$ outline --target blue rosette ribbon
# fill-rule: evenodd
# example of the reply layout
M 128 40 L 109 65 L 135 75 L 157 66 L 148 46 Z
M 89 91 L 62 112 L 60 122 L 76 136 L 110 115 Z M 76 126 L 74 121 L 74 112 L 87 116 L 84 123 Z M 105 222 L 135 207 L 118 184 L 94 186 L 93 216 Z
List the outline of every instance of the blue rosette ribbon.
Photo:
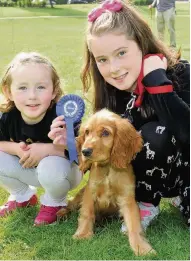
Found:
M 67 140 L 67 145 L 69 153 L 69 157 L 71 164 L 74 160 L 78 163 L 77 151 L 76 148 L 74 130 L 74 124 L 80 121 L 84 114 L 85 108 L 85 104 L 83 100 L 80 96 L 72 94 L 70 94 L 62 97 L 58 102 L 56 106 L 56 112 L 57 116 L 64 115 L 65 120 L 66 124 Z

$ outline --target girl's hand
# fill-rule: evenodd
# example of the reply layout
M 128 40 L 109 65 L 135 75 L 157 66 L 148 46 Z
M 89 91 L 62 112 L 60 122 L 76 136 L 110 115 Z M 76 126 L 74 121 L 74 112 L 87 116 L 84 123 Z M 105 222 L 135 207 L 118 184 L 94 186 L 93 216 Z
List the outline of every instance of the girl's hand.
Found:
M 26 150 L 27 152 L 29 149 L 28 145 L 26 143 L 22 142 L 21 142 L 17 144 L 17 148 L 16 155 L 20 158 L 22 158 L 24 155 Z
M 48 137 L 53 140 L 53 144 L 56 145 L 61 145 L 66 147 L 67 146 L 66 131 L 66 124 L 64 120 L 64 116 L 58 116 L 58 117 L 54 119 L 50 128 L 51 128 L 51 130 L 48 134 Z
M 156 55 L 157 56 L 151 56 L 145 59 L 144 62 L 144 66 L 143 71 L 144 77 L 151 72 L 157 69 L 162 69 L 166 70 L 167 68 L 167 60 L 164 56 L 162 60 L 161 59 L 161 58 Z
M 27 144 L 24 142 L 20 142 L 19 145 L 22 150 L 25 151 L 29 150 L 28 144 Z
M 49 144 L 35 143 L 28 145 L 29 150 L 25 151 L 24 155 L 23 156 L 20 160 L 19 162 L 22 166 L 24 168 L 33 168 L 37 166 L 41 160 L 47 156 L 48 156 L 48 148 Z

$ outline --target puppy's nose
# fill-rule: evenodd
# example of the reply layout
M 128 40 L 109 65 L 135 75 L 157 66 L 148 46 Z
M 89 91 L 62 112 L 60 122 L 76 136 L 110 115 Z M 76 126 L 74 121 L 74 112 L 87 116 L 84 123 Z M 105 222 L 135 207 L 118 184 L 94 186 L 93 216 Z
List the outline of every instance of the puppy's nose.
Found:
M 93 149 L 91 148 L 87 148 L 82 150 L 82 154 L 86 157 L 92 156 L 91 155 L 93 151 Z

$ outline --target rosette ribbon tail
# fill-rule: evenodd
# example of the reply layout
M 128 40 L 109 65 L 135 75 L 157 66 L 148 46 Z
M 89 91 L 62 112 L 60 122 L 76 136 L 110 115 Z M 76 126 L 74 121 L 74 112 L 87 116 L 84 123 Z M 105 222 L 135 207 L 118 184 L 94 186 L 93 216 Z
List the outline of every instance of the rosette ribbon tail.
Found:
M 69 159 L 71 163 L 75 161 L 77 164 L 78 162 L 78 155 L 75 142 L 74 125 L 75 123 L 79 123 L 84 113 L 85 104 L 81 97 L 77 96 L 79 95 L 70 94 L 62 97 L 58 102 L 56 106 L 56 112 L 58 116 L 60 115 L 64 115 L 64 119 L 66 123 L 66 127 L 67 143 L 69 154 Z
M 76 148 L 75 139 L 73 123 L 73 119 L 65 117 L 67 118 L 65 118 L 66 124 L 67 140 L 67 145 L 69 153 L 69 159 L 71 164 L 74 160 L 77 164 L 78 162 L 78 156 Z

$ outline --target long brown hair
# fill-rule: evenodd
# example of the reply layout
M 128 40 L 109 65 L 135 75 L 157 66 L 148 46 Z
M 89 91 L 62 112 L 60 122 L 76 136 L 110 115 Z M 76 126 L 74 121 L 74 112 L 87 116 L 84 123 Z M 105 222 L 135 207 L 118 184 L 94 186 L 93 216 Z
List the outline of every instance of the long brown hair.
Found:
M 10 88 L 12 81 L 12 70 L 22 65 L 30 63 L 34 63 L 43 64 L 47 66 L 51 69 L 52 78 L 53 86 L 53 91 L 56 95 L 54 99 L 51 101 L 50 108 L 54 105 L 53 104 L 57 102 L 62 95 L 63 93 L 61 87 L 60 79 L 56 70 L 52 63 L 51 64 L 50 60 L 40 54 L 36 52 L 32 52 L 24 53 L 26 52 L 22 52 L 18 54 L 15 57 L 8 66 L 1 81 L 0 85 L 0 89 L 6 99 L 6 103 L 0 105 L 0 111 L 3 112 L 7 112 L 11 110 L 15 107 L 14 101 L 12 101 L 7 97 L 6 92 L 6 88 Z
M 155 37 L 147 23 L 129 2 L 121 2 L 123 7 L 119 12 L 113 12 L 107 11 L 103 13 L 93 22 L 89 22 L 87 27 L 85 47 L 85 59 L 81 74 L 81 78 L 83 85 L 83 89 L 84 93 L 87 93 L 92 84 L 94 88 L 93 103 L 93 108 L 94 112 L 99 110 L 105 107 L 113 110 L 116 105 L 116 88 L 112 86 L 105 82 L 97 67 L 96 62 L 91 51 L 89 47 L 89 41 L 92 35 L 97 36 L 102 35 L 106 33 L 110 33 L 125 34 L 129 40 L 133 40 L 137 43 L 143 55 L 149 54 L 162 53 L 167 59 L 168 68 L 172 68 L 177 61 L 178 55 L 177 53 L 174 53 L 169 49 L 159 40 Z

